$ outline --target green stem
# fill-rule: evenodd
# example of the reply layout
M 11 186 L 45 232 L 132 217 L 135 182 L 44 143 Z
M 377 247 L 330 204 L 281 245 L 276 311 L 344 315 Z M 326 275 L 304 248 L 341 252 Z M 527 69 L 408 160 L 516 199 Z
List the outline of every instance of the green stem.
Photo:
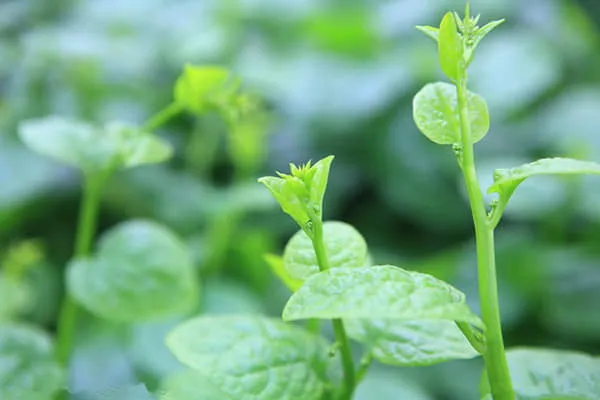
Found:
M 343 323 L 341 319 L 333 319 L 332 322 L 336 340 L 340 345 L 341 358 L 344 375 L 345 390 L 341 400 L 347 400 L 351 399 L 356 385 L 356 380 L 354 367 L 354 363 L 349 341 L 347 337 Z M 312 218 L 313 226 L 313 235 L 312 242 L 319 268 L 322 271 L 329 269 L 329 262 L 327 256 L 323 238 L 323 225 L 321 220 L 317 218 Z
M 167 122 L 183 110 L 183 106 L 179 103 L 173 102 L 147 120 L 147 122 L 142 126 L 141 130 L 148 132 L 153 131 Z
M 457 84 L 458 105 L 460 117 L 462 144 L 462 170 L 467 190 L 475 228 L 477 255 L 479 289 L 482 317 L 486 327 L 485 333 L 486 349 L 484 357 L 491 392 L 494 400 L 514 400 L 514 394 L 504 348 L 501 326 L 496 273 L 493 229 L 488 222 L 484 200 L 477 177 L 475 168 L 473 144 L 471 140 L 470 123 L 467 106 L 466 72 L 463 75 Z
M 87 257 L 90 252 L 92 242 L 96 229 L 97 218 L 100 196 L 104 180 L 98 176 L 84 176 L 84 183 L 83 198 L 80 208 L 76 241 L 75 248 L 75 257 Z M 77 316 L 77 305 L 72 297 L 67 292 L 62 304 L 59 317 L 57 331 L 57 342 L 56 353 L 59 363 L 64 366 L 67 366 L 69 361 L 73 344 L 73 339 Z

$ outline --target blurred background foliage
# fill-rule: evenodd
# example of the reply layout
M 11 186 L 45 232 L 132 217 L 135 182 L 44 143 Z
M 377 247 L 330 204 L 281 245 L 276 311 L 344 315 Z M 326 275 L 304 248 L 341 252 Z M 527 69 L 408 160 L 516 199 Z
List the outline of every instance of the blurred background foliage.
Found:
M 116 119 L 140 124 L 172 100 L 172 85 L 186 63 L 223 65 L 242 77 L 246 90 L 264 100 L 269 114 L 231 132 L 216 115 L 177 117 L 158 131 L 176 147 L 176 157 L 169 163 L 117 174 L 102 200 L 101 231 L 129 218 L 149 218 L 165 224 L 186 239 L 202 278 L 203 298 L 198 310 L 207 313 L 258 312 L 279 315 L 288 293 L 270 271 L 262 255 L 279 252 L 297 227 L 283 215 L 256 178 L 307 160 L 335 154 L 325 206 L 326 217 L 352 223 L 367 237 L 375 263 L 392 263 L 433 274 L 465 290 L 474 309 L 478 307 L 472 223 L 458 169 L 449 147 L 434 146 L 418 132 L 412 120 L 411 98 L 425 82 L 442 79 L 433 42 L 414 29 L 415 25 L 436 25 L 446 9 L 463 10 L 464 2 L 451 0 L 7 0 L 0 3 L 0 250 L 0 320 L 10 308 L 23 310 L 19 316 L 53 331 L 62 291 L 62 270 L 72 251 L 80 191 L 78 174 L 27 150 L 15 136 L 19 121 L 54 113 L 100 123 Z M 473 0 L 471 9 L 486 21 L 505 17 L 508 21 L 483 41 L 472 65 L 471 88 L 487 98 L 492 120 L 491 133 L 475 148 L 483 187 L 490 185 L 493 171 L 545 156 L 560 155 L 600 161 L 600 3 L 592 0 Z M 496 234 L 502 311 L 507 345 L 551 346 L 600 353 L 600 179 L 592 178 L 536 178 L 524 183 L 517 191 Z M 73 367 L 73 391 L 142 383 L 154 390 L 160 379 L 181 367 L 162 345 L 162 337 L 181 317 L 123 328 L 88 317 L 81 322 Z M 424 368 L 390 369 L 375 365 L 357 394 L 358 399 L 476 399 L 482 360 L 469 360 Z

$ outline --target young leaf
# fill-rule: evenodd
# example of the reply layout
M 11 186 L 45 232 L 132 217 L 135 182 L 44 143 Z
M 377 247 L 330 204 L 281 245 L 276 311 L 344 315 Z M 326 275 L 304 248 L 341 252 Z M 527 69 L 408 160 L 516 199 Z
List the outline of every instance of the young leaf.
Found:
M 53 347 L 50 337 L 44 332 L 33 327 L 19 324 L 0 324 L 0 399 L 12 399 L 45 400 L 52 398 L 61 388 L 65 383 L 65 373 L 55 361 L 53 355 Z
M 454 16 L 451 12 L 447 12 L 442 19 L 440 26 L 438 38 L 438 53 L 440 66 L 445 75 L 453 81 L 457 82 L 464 66 L 463 53 L 463 45 L 461 37 L 457 30 L 456 21 Z
M 442 82 L 426 84 L 413 98 L 413 118 L 420 131 L 430 140 L 438 144 L 450 144 L 461 143 L 461 132 L 456 89 L 454 85 Z M 471 142 L 475 143 L 481 140 L 489 130 L 490 121 L 486 102 L 480 95 L 467 91 L 467 101 L 471 131 Z
M 172 150 L 168 144 L 157 137 L 125 124 L 116 122 L 107 124 L 103 129 L 89 124 L 56 116 L 50 116 L 44 118 L 26 121 L 19 126 L 19 134 L 22 141 L 33 150 L 56 160 L 92 173 L 113 168 L 132 167 L 143 164 L 163 162 L 171 156 Z
M 521 182 L 530 177 L 538 175 L 563 175 L 586 174 L 600 174 L 600 164 L 597 163 L 566 158 L 546 158 L 510 169 L 497 169 L 494 173 L 494 183 L 488 188 L 488 193 L 499 193 L 505 203 L 509 200 L 515 190 Z
M 328 179 L 331 162 L 333 161 L 334 156 L 328 156 L 311 166 L 311 162 L 299 167 L 290 163 L 291 175 L 278 173 L 279 177 L 262 177 L 258 181 L 266 186 L 281 206 L 282 210 L 293 218 L 297 223 L 308 234 L 312 234 L 308 225 L 312 218 L 322 219 L 322 205 Z
M 216 387 L 202 374 L 194 370 L 187 370 L 180 373 L 170 376 L 161 383 L 159 399 L 164 400 L 235 400 L 234 398 L 222 392 Z
M 346 319 L 344 322 L 349 336 L 359 342 L 363 343 L 372 354 L 375 359 L 384 364 L 399 366 L 427 366 L 455 359 L 469 359 L 479 356 L 478 352 L 472 347 L 453 321 L 443 320 L 426 320 L 402 321 L 391 319 Z
M 205 376 L 212 385 L 232 399 L 259 400 L 275 400 L 320 399 L 325 389 L 324 375 L 328 357 L 327 346 L 323 339 L 294 326 L 285 324 L 277 320 L 259 316 L 243 316 L 230 315 L 198 317 L 190 320 L 175 328 L 167 337 L 166 344 L 180 362 Z
M 285 285 L 290 291 L 294 292 L 298 290 L 302 284 L 302 281 L 291 277 L 285 268 L 283 258 L 274 254 L 266 254 L 264 257 L 266 261 L 269 265 L 274 273 Z
M 369 260 L 367 245 L 361 234 L 352 226 L 343 222 L 335 221 L 328 221 L 323 224 L 323 233 L 326 252 L 329 260 L 330 268 L 357 268 L 366 266 Z M 304 231 L 300 230 L 291 238 L 285 248 L 283 257 L 284 267 L 290 277 L 302 281 L 319 272 L 319 268 L 311 240 Z
M 464 321 L 482 328 L 482 321 L 469 310 L 465 302 L 464 294 L 450 285 L 430 275 L 406 270 L 389 265 L 361 268 L 336 268 L 318 273 L 308 278 L 300 289 L 291 296 L 283 311 L 283 319 L 287 321 L 312 318 L 327 319 L 341 318 L 346 319 L 393 319 L 405 321 L 418 320 L 439 320 Z
M 75 259 L 70 263 L 67 273 L 67 281 L 68 289 L 75 299 L 91 312 L 105 319 L 128 322 L 146 320 L 190 310 L 198 301 L 198 287 L 193 266 L 186 246 L 172 233 L 165 228 L 152 222 L 140 220 L 135 220 L 123 223 L 111 229 L 101 238 L 96 255 L 89 259 Z
M 465 52 L 465 58 L 467 67 L 472 61 L 474 56 L 475 50 L 483 38 L 494 29 L 505 21 L 504 19 L 492 21 L 482 27 L 477 29 L 473 34 L 473 40 L 471 45 L 466 48 Z
M 238 84 L 232 77 L 229 71 L 220 67 L 214 66 L 200 66 L 186 65 L 183 72 L 174 85 L 174 94 L 175 102 L 181 105 L 193 113 L 201 114 L 210 109 L 217 109 L 226 105 L 234 99 L 233 95 L 238 88 Z
M 571 351 L 536 348 L 519 348 L 507 351 L 507 357 L 515 391 L 519 398 L 528 399 L 563 399 L 592 400 L 597 399 L 600 392 L 600 357 L 591 357 L 585 354 Z M 482 380 L 482 396 L 486 399 L 491 399 L 487 378 L 484 373 Z
M 429 37 L 438 42 L 439 34 L 439 28 L 428 26 L 416 26 L 416 29 L 422 32 Z

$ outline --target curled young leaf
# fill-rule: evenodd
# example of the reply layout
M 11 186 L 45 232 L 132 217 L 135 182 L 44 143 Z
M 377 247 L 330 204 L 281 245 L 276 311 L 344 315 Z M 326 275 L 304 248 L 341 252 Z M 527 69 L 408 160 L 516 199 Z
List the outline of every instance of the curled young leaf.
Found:
M 538 175 L 569 175 L 592 174 L 600 174 L 600 164 L 597 163 L 566 158 L 547 158 L 509 169 L 497 169 L 494 173 L 494 183 L 488 188 L 488 193 L 499 193 L 504 203 L 508 201 L 520 183 L 530 177 Z
M 320 272 L 308 278 L 300 289 L 291 296 L 283 311 L 283 319 L 287 321 L 312 318 L 327 319 L 341 318 L 346 319 L 393 319 L 401 321 L 426 320 L 443 320 L 467 322 L 479 327 L 483 326 L 481 320 L 471 312 L 465 301 L 465 295 L 454 287 L 430 275 L 406 270 L 389 265 L 361 268 L 335 268 Z
M 358 268 L 366 266 L 369 262 L 367 245 L 361 234 L 352 226 L 343 222 L 335 221 L 328 221 L 323 224 L 324 243 L 330 268 Z M 319 268 L 312 241 L 302 229 L 291 238 L 285 248 L 283 258 L 284 267 L 290 277 L 302 281 L 319 272 Z
M 19 126 L 19 134 L 22 140 L 28 147 L 37 152 L 69 165 L 79 168 L 85 172 L 92 173 L 111 169 L 132 167 L 144 164 L 157 163 L 167 160 L 172 155 L 172 149 L 170 145 L 154 135 L 142 131 L 138 128 L 117 122 L 108 123 L 104 128 L 94 126 L 83 122 L 55 116 L 50 116 L 44 118 L 26 121 Z
M 507 351 L 507 359 L 512 379 L 514 389 L 519 399 L 559 399 L 596 400 L 600 391 L 600 358 L 573 351 L 557 350 L 538 348 L 518 348 Z M 487 400 L 492 398 L 485 372 L 482 381 L 482 397 Z
M 442 82 L 426 84 L 413 98 L 413 118 L 420 131 L 430 140 L 438 144 L 454 144 L 461 143 L 461 130 L 456 89 L 454 85 Z M 479 95 L 467 90 L 467 103 L 471 132 L 471 142 L 475 143 L 481 140 L 489 130 L 490 121 L 486 101 Z
M 167 337 L 166 344 L 180 362 L 201 374 L 218 390 L 229 397 L 224 398 L 252 400 L 277 400 L 320 399 L 325 390 L 325 375 L 328 362 L 327 343 L 321 338 L 311 334 L 298 327 L 286 324 L 274 319 L 258 316 L 227 315 L 229 316 L 205 316 L 192 319 L 175 328 Z
M 263 177 L 257 180 L 265 185 L 279 203 L 283 211 L 292 217 L 307 234 L 311 234 L 308 224 L 314 219 L 322 220 L 322 204 L 328 181 L 330 166 L 334 156 L 329 156 L 322 159 L 313 165 L 309 162 L 299 167 L 290 163 L 290 175 L 286 174 L 278 173 L 279 177 Z
M 479 356 L 478 352 L 472 347 L 453 321 L 443 320 L 422 320 L 406 321 L 391 319 L 346 319 L 344 322 L 349 336 L 355 340 L 364 344 L 376 360 L 384 364 L 399 366 L 427 366 L 455 359 L 469 359 Z
M 50 399 L 64 386 L 66 374 L 54 359 L 53 345 L 49 336 L 44 332 L 36 328 L 21 324 L 3 323 L 0 327 L 0 399 L 12 399 L 45 400 Z
M 439 28 L 428 26 L 416 26 L 416 29 L 422 32 L 429 37 L 438 42 L 439 34 Z
M 87 309 L 98 316 L 110 320 L 129 322 L 147 320 L 191 310 L 197 303 L 199 287 L 196 281 L 195 273 L 188 250 L 182 241 L 167 229 L 153 222 L 140 220 L 134 220 L 120 224 L 104 234 L 99 243 L 98 251 L 93 257 L 86 259 L 82 258 L 73 260 L 68 267 L 67 276 L 67 287 L 73 297 Z
M 454 16 L 451 12 L 447 12 L 441 21 L 438 38 L 438 53 L 440 66 L 445 75 L 453 81 L 457 82 L 464 68 L 463 51 L 463 46 L 462 39 L 457 30 L 456 21 Z
M 234 93 L 238 88 L 239 84 L 231 75 L 229 71 L 223 68 L 215 66 L 200 66 L 186 65 L 183 72 L 176 82 L 174 88 L 174 94 L 175 102 L 181 105 L 191 112 L 200 114 L 210 109 L 218 109 L 229 104 L 234 98 Z

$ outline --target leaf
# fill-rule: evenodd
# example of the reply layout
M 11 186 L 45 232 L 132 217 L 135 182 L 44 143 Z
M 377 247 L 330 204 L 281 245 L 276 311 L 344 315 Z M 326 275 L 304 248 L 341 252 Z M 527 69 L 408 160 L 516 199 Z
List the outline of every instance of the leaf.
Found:
M 264 257 L 266 261 L 275 275 L 281 280 L 289 290 L 293 292 L 297 291 L 302 284 L 302 280 L 295 279 L 290 276 L 284 266 L 283 258 L 274 254 L 266 254 Z
M 107 320 L 130 322 L 147 320 L 188 311 L 197 303 L 198 291 L 194 269 L 187 248 L 175 235 L 165 228 L 153 222 L 142 220 L 133 220 L 118 225 L 103 235 L 100 241 L 96 255 L 88 259 L 75 259 L 69 265 L 67 275 L 68 289 L 75 299 L 91 312 Z
M 184 66 L 184 71 L 174 84 L 174 95 L 175 101 L 194 113 L 200 114 L 212 109 L 218 108 L 230 102 L 238 84 L 232 77 L 229 71 L 223 68 L 215 66 L 194 66 L 189 64 Z
M 573 351 L 546 349 L 540 348 L 519 348 L 506 351 L 514 389 L 519 399 L 536 400 L 592 400 L 597 399 L 600 392 L 600 358 Z M 482 381 L 482 396 L 488 396 L 490 392 L 485 372 Z
M 414 380 L 407 378 L 393 370 L 374 367 L 371 367 L 364 380 L 358 386 L 356 390 L 355 400 L 428 400 L 433 400 L 433 398 L 425 389 L 420 387 Z
M 456 89 L 454 85 L 442 82 L 426 84 L 413 98 L 413 118 L 420 131 L 430 140 L 438 144 L 453 144 L 461 142 L 461 132 Z M 490 124 L 486 101 L 479 95 L 467 90 L 467 102 L 471 131 L 471 142 L 475 143 L 481 140 L 488 132 Z
M 323 224 L 323 237 L 330 268 L 355 268 L 364 267 L 368 262 L 368 251 L 366 242 L 360 233 L 352 226 L 343 222 L 335 221 L 328 221 Z M 299 280 L 304 280 L 320 271 L 311 240 L 304 231 L 300 230 L 291 238 L 285 248 L 283 257 L 284 267 L 290 277 Z
M 383 265 L 370 267 L 353 269 L 345 268 L 337 268 L 318 273 L 308 278 L 300 289 L 291 296 L 283 311 L 283 319 L 287 321 L 312 318 L 329 319 L 339 318 L 350 319 L 393 319 L 401 321 L 422 320 L 439 320 L 464 321 L 479 327 L 483 326 L 479 318 L 473 314 L 465 303 L 465 295 L 450 285 L 430 275 L 406 270 L 390 265 Z
M 161 385 L 159 399 L 164 400 L 235 400 L 234 398 L 222 392 L 209 381 L 205 376 L 194 370 L 187 370 L 171 376 L 164 380 Z
M 65 383 L 65 373 L 53 359 L 53 345 L 49 336 L 44 332 L 33 327 L 20 324 L 0 324 L 0 399 L 7 399 L 47 400 L 53 397 Z
M 463 52 L 463 45 L 461 37 L 458 32 L 454 15 L 450 12 L 447 12 L 441 21 L 438 38 L 438 53 L 440 66 L 445 75 L 453 81 L 458 81 L 464 67 Z
M 469 359 L 479 356 L 452 320 L 426 320 L 402 321 L 391 319 L 348 319 L 344 321 L 349 336 L 355 340 L 363 344 L 372 352 L 375 359 L 382 363 L 397 366 L 427 366 L 455 359 Z
M 538 175 L 548 175 L 552 174 L 557 175 L 592 174 L 600 174 L 600 164 L 597 163 L 566 158 L 547 158 L 509 169 L 496 169 L 494 173 L 494 183 L 488 188 L 488 193 L 499 193 L 505 203 L 509 200 L 516 188 L 527 178 Z
M 49 116 L 44 118 L 25 121 L 19 127 L 19 134 L 23 142 L 34 151 L 64 163 L 81 169 L 86 172 L 96 172 L 113 168 L 133 167 L 138 165 L 162 162 L 171 157 L 172 149 L 168 144 L 157 137 L 120 122 L 112 122 L 101 128 L 80 121 L 54 116 Z
M 327 345 L 322 339 L 294 326 L 285 324 L 277 320 L 259 316 L 230 315 L 217 317 L 204 316 L 192 319 L 175 328 L 167 337 L 166 342 L 168 347 L 181 362 L 204 376 L 217 388 L 232 399 L 249 400 L 272 400 L 319 399 L 325 391 L 324 375 L 327 358 Z
M 427 26 L 416 26 L 416 29 L 422 32 L 429 37 L 438 42 L 439 34 L 440 29 L 435 27 Z

